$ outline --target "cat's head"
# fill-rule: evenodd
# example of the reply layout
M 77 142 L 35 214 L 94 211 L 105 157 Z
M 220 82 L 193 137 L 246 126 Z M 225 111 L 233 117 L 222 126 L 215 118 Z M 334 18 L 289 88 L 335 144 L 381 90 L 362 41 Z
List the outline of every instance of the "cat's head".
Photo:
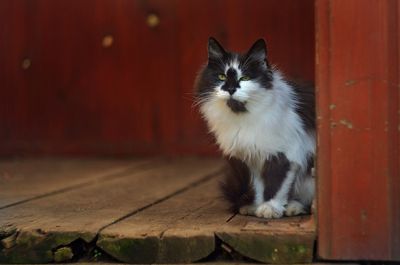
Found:
M 201 104 L 207 103 L 209 101 L 216 101 L 223 102 L 225 106 L 235 113 L 242 113 L 248 111 L 249 102 L 256 100 L 260 94 L 271 88 L 272 74 L 271 69 L 267 59 L 267 51 L 265 41 L 262 39 L 257 40 L 246 53 L 238 53 L 225 50 L 219 42 L 215 38 L 210 38 L 208 42 L 208 62 L 199 75 L 196 83 L 197 89 L 197 95 Z

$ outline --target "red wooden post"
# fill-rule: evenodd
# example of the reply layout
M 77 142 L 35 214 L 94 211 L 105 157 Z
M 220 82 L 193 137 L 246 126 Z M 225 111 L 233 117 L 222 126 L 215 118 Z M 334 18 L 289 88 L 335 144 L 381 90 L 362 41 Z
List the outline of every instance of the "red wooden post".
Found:
M 318 143 L 318 255 L 325 259 L 352 260 L 400 260 L 400 162 L 399 151 L 400 119 L 399 98 L 400 94 L 399 71 L 399 31 L 400 3 L 396 0 L 367 1 L 363 0 L 317 0 L 316 5 L 316 75 L 317 87 Z

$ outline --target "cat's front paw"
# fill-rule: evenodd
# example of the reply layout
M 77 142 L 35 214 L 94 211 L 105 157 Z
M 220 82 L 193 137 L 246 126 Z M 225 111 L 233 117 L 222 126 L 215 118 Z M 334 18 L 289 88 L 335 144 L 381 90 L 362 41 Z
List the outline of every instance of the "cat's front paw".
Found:
M 285 209 L 284 205 L 276 201 L 271 200 L 263 203 L 259 205 L 258 204 L 255 214 L 258 217 L 266 218 L 269 219 L 274 218 L 278 218 L 282 217 L 285 210 Z
M 240 207 L 239 212 L 240 214 L 245 215 L 255 215 L 256 207 L 255 205 L 247 205 Z
M 305 209 L 304 205 L 299 202 L 295 200 L 291 200 L 286 207 L 285 214 L 287 216 L 294 216 L 302 214 L 306 214 L 307 212 Z

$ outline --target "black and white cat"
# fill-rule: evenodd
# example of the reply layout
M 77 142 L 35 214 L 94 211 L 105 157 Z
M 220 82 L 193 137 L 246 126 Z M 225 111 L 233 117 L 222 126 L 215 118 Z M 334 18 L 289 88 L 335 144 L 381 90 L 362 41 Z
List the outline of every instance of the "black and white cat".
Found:
M 314 93 L 311 87 L 300 87 L 294 83 L 285 79 L 282 74 L 268 63 L 265 41 L 261 39 L 255 42 L 248 52 L 244 54 L 226 51 L 214 38 L 210 38 L 208 44 L 208 62 L 201 71 L 196 81 L 197 97 L 201 113 L 224 155 L 228 157 L 230 166 L 223 188 L 226 197 L 232 204 L 232 209 L 243 214 L 267 218 L 280 218 L 285 214 L 291 216 L 308 212 L 315 193 L 315 184 L 311 172 L 315 150 L 315 124 Z

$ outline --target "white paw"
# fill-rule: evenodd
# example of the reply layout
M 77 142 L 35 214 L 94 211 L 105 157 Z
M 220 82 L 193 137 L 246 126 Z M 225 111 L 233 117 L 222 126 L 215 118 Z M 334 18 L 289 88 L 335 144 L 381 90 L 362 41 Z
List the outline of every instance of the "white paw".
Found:
M 245 215 L 255 215 L 256 206 L 252 205 L 247 205 L 240 207 L 239 212 L 240 214 Z
M 269 219 L 274 218 L 278 218 L 282 217 L 285 209 L 283 205 L 280 203 L 276 201 L 271 200 L 267 202 L 265 202 L 263 203 L 258 206 L 255 212 L 255 215 L 258 217 L 267 218 Z
M 286 207 L 285 215 L 288 216 L 293 216 L 297 215 L 304 214 L 306 213 L 306 209 L 305 211 L 303 204 L 295 200 L 291 200 Z

